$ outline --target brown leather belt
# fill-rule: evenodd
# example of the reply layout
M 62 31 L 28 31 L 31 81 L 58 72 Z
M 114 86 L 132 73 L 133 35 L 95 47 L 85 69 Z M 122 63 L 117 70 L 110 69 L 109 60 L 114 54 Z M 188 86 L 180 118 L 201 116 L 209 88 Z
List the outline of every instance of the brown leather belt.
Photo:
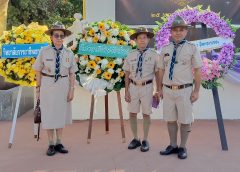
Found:
M 154 81 L 150 80 L 143 82 L 138 81 L 140 82 L 133 81 L 132 78 L 131 80 L 130 78 L 130 82 L 137 86 L 143 86 L 149 84 L 153 82 Z
M 44 76 L 49 77 L 53 77 L 54 79 L 55 75 L 49 75 L 45 73 L 40 73 Z M 68 75 L 62 76 L 63 75 L 59 76 L 60 78 L 67 77 L 68 77 Z
M 182 89 L 193 86 L 193 84 L 191 83 L 187 83 L 189 84 L 179 85 L 174 85 L 170 86 L 168 85 L 164 85 L 164 86 L 173 90 L 177 90 Z

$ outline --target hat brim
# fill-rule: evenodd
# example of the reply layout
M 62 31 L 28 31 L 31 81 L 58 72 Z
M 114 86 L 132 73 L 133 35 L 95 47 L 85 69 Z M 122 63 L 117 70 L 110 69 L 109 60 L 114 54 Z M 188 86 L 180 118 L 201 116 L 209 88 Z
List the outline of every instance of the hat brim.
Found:
M 178 27 L 191 28 L 193 27 L 190 25 L 173 25 L 175 26 L 167 27 L 171 29 Z
M 147 38 L 151 38 L 150 39 L 154 37 L 154 33 L 150 32 L 147 32 L 143 31 L 141 32 L 137 32 L 131 35 L 130 38 L 132 40 L 136 39 L 138 35 L 143 34 L 145 34 L 149 37 Z
M 68 36 L 72 34 L 73 33 L 69 30 L 65 29 L 50 29 L 46 31 L 45 30 L 45 34 L 49 35 L 50 37 L 53 31 L 58 31 L 56 30 L 60 31 L 63 31 L 66 37 L 67 36 Z

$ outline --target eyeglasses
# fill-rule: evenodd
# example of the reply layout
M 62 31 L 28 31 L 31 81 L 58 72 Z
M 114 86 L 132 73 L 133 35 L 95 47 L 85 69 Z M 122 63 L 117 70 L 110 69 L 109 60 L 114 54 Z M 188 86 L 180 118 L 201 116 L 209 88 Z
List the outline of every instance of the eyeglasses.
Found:
M 53 34 L 53 37 L 57 39 L 64 39 L 65 37 L 65 35 Z

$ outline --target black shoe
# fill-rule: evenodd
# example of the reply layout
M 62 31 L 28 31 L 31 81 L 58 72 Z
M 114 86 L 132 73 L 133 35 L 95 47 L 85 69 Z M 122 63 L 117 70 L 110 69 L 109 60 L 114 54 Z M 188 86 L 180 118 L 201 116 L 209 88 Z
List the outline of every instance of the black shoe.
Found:
M 56 146 L 55 144 L 55 149 L 57 152 L 65 154 L 68 153 L 68 149 L 67 151 L 62 144 L 57 144 Z
M 147 140 L 143 140 L 142 142 L 141 149 L 142 152 L 147 152 L 149 149 L 149 142 Z
M 176 147 L 174 148 L 173 146 L 169 145 L 164 151 L 160 151 L 160 154 L 163 155 L 168 155 L 173 154 L 176 153 L 174 154 L 178 153 L 178 147 Z
M 187 149 L 185 148 L 179 147 L 178 156 L 179 159 L 186 159 L 187 157 Z
M 48 156 L 52 156 L 55 155 L 56 151 L 55 150 L 54 145 L 49 145 L 48 149 L 46 153 Z
M 134 139 L 133 139 L 128 146 L 128 149 L 135 149 L 140 146 L 141 146 L 141 144 L 140 140 Z

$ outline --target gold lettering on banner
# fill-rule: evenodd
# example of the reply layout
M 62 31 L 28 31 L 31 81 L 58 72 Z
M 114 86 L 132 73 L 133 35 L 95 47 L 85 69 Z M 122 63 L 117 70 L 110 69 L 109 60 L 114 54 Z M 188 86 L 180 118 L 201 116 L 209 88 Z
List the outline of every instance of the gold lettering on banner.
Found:
M 197 0 L 171 0 L 172 2 L 180 6 L 186 6 L 191 3 Z
M 158 12 L 159 13 L 151 13 L 151 18 L 160 18 L 161 16 L 162 15 Z

